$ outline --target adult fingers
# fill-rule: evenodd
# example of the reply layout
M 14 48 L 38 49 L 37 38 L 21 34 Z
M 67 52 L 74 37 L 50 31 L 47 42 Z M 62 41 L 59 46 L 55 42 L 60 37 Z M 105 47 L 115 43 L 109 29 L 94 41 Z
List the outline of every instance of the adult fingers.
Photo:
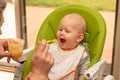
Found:
M 49 47 L 48 43 L 44 49 L 43 53 L 41 54 L 44 55 L 46 57 L 49 53 L 48 54 Z
M 47 45 L 46 40 L 41 40 L 43 41 L 39 42 L 35 52 L 33 55 L 33 59 L 32 57 L 33 61 L 34 59 L 45 58 L 46 54 L 45 49 L 46 51 Z
M 51 67 L 52 65 L 53 67 L 54 62 L 54 58 L 51 53 L 47 53 L 49 54 L 46 56 L 50 56 L 48 57 L 48 61 Z
M 7 59 L 7 63 L 10 63 L 11 58 L 9 56 Z
M 38 45 L 36 49 L 36 54 L 38 54 L 43 51 L 44 51 L 45 48 L 47 43 L 46 42 L 45 38 L 43 41 L 42 39 L 42 41 L 38 43 Z
M 11 57 L 12 59 L 13 55 L 10 53 L 8 53 L 4 52 L 3 56 L 6 57 Z

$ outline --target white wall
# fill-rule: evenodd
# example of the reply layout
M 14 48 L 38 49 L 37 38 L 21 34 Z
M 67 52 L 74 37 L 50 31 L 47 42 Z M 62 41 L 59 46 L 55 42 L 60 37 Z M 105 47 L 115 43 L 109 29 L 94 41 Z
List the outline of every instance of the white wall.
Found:
M 2 35 L 0 35 L 0 39 L 3 38 L 16 38 L 16 28 L 15 24 L 16 26 L 15 22 L 15 18 L 14 5 L 10 3 L 8 3 L 6 8 L 4 12 L 4 24 L 2 26 Z

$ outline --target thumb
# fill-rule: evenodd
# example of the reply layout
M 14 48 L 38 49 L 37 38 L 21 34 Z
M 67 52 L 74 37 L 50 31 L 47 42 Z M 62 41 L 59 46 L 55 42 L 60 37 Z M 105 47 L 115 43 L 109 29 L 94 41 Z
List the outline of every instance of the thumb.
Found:
M 11 58 L 9 56 L 7 59 L 7 63 L 10 63 Z
M 4 57 L 11 57 L 12 59 L 13 55 L 12 54 L 7 52 L 8 53 L 4 53 Z

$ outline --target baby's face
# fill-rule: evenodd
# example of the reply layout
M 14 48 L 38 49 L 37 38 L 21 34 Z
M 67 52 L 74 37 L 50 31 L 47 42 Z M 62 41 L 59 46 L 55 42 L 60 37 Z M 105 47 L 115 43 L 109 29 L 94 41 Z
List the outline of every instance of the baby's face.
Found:
M 74 28 L 78 26 L 75 26 L 71 25 L 73 24 L 65 23 L 64 22 L 60 24 L 57 34 L 57 39 L 60 47 L 64 49 L 71 49 L 77 46 L 79 42 L 78 39 L 81 34 L 79 31 L 80 30 L 76 30 L 79 28 Z
M 57 38 L 59 45 L 62 49 L 67 49 L 65 50 L 69 49 L 72 49 L 76 47 L 79 43 L 80 42 L 83 40 L 84 36 L 84 31 L 86 27 L 86 23 L 84 19 L 78 14 L 73 13 L 71 14 L 66 15 L 62 20 L 61 20 L 57 34 Z

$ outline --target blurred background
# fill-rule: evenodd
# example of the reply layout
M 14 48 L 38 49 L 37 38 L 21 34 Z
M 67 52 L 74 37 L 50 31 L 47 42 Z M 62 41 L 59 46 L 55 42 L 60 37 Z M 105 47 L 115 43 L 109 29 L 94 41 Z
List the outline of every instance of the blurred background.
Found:
M 64 5 L 73 4 L 81 5 L 89 7 L 96 10 L 100 12 L 100 14 L 104 17 L 107 27 L 107 33 L 105 45 L 103 52 L 102 58 L 106 59 L 107 63 L 106 74 L 110 74 L 111 65 L 112 61 L 113 41 L 114 36 L 115 20 L 116 4 L 116 0 L 7 0 L 8 4 L 7 3 L 7 7 L 4 13 L 5 18 L 5 22 L 2 27 L 3 33 L 0 37 L 1 38 L 21 38 L 25 40 L 26 41 L 25 48 L 29 48 L 33 46 L 35 42 L 37 34 L 40 28 L 40 26 L 47 16 L 53 11 L 57 8 Z M 9 77 L 9 79 L 10 80 L 12 80 L 13 75 L 14 71 L 14 69 L 10 70 L 8 70 L 12 68 L 4 69 L 7 64 L 6 63 L 6 58 L 5 58 L 1 60 L 0 64 L 5 64 L 0 69 L 1 70 L 12 72 L 11 75 L 11 79 Z M 17 63 L 13 61 L 12 61 L 11 65 L 12 67 L 13 63 Z M 19 6 L 17 3 L 23 4 Z M 1 79 L 3 80 L 8 80 L 8 79 Z M 20 13 L 21 11 L 23 15 L 20 14 Z M 2 75 L 3 73 L 4 72 L 0 72 Z M 20 25 L 18 25 L 22 23 L 24 24 Z M 9 73 L 8 75 L 10 75 Z M 20 18 L 19 16 L 20 15 Z M 1 78 L 1 75 L 0 77 Z

